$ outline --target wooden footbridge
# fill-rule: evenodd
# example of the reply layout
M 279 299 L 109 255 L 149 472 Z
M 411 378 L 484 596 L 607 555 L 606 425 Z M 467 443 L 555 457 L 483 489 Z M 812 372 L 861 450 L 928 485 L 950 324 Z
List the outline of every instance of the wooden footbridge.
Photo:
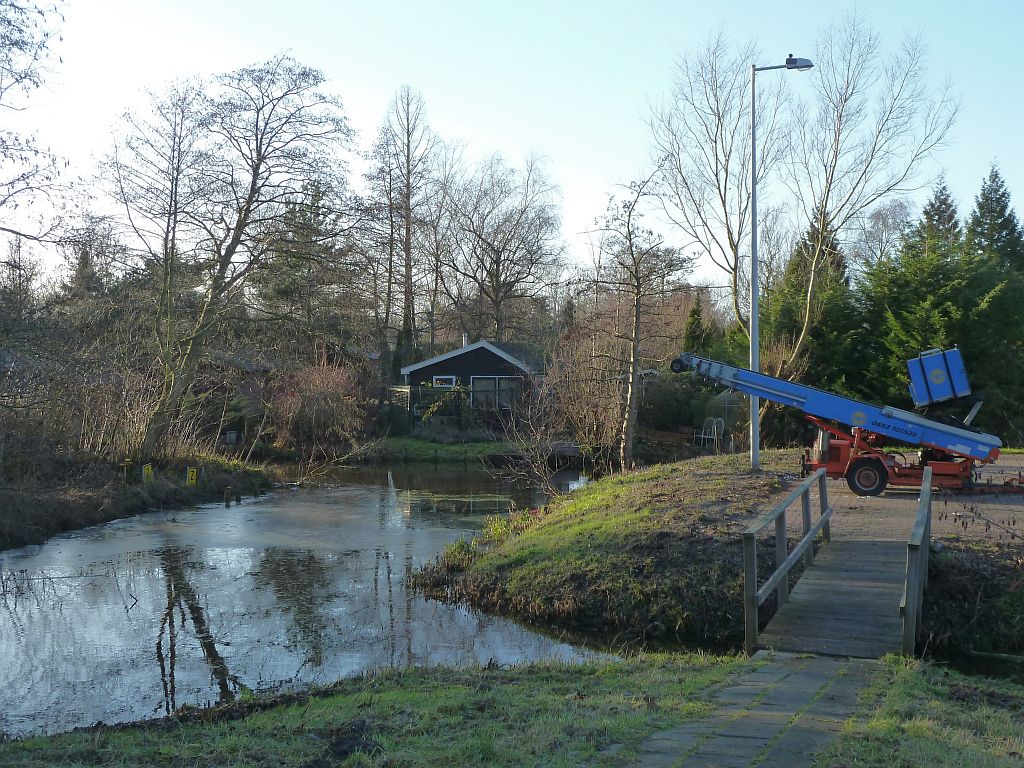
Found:
M 890 651 L 913 655 L 920 618 L 922 595 L 926 583 L 931 514 L 931 470 L 927 467 L 914 526 L 908 541 L 831 540 L 832 507 L 828 503 L 825 470 L 821 468 L 788 495 L 783 502 L 744 532 L 745 580 L 744 592 L 745 648 L 749 654 L 758 648 L 844 657 L 878 658 Z M 773 525 L 776 570 L 758 587 L 758 548 L 765 543 L 758 538 Z M 790 550 L 786 511 L 799 499 L 802 539 Z M 774 592 L 779 609 L 759 634 L 759 609 Z M 793 588 L 791 572 L 801 562 L 804 568 Z M 817 487 L 817 504 L 812 505 L 812 488 Z M 817 520 L 812 521 L 812 506 L 817 506 Z

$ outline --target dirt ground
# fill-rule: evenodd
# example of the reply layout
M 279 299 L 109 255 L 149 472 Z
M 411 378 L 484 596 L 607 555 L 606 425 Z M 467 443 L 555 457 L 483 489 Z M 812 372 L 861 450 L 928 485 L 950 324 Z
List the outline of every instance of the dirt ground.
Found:
M 1024 493 L 1008 494 L 956 494 L 937 490 L 933 495 L 932 537 L 937 538 L 948 535 L 991 540 L 1018 541 L 1024 549 Z M 834 538 L 895 540 L 906 540 L 910 535 L 917 509 L 919 492 L 915 490 L 888 490 L 876 497 L 859 497 L 849 490 L 845 480 L 828 480 L 827 492 L 833 509 L 832 534 Z M 995 464 L 981 467 L 981 483 L 990 478 L 996 485 L 1024 470 L 1024 454 L 1001 456 Z M 789 517 L 799 519 L 799 505 L 790 508 Z M 816 497 L 812 502 L 812 509 L 817 509 Z M 798 528 L 798 520 L 793 520 L 791 526 Z

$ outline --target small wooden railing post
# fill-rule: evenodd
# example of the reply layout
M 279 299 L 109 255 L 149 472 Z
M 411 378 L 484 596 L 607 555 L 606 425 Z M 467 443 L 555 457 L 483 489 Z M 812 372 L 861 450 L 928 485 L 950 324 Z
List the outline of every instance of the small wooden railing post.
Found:
M 780 568 L 786 560 L 788 555 L 788 545 L 786 533 L 786 514 L 784 510 L 775 520 L 776 560 L 776 568 Z M 777 602 L 778 607 L 783 606 L 788 598 L 789 593 L 788 576 L 780 581 L 776 590 Z
M 917 637 L 920 628 L 923 608 L 923 593 L 927 583 L 928 558 L 930 545 L 931 511 L 931 488 L 932 468 L 926 466 L 922 482 L 922 488 L 913 530 L 907 544 L 906 580 L 901 608 L 903 622 L 901 648 L 903 655 L 914 656 Z
M 756 541 L 755 534 L 748 531 L 743 534 L 744 562 L 744 650 L 747 655 L 751 655 L 756 644 L 758 629 L 758 610 L 759 606 L 757 594 L 757 570 Z
M 801 496 L 802 535 L 807 536 L 811 528 L 811 505 L 809 487 Z M 810 567 L 813 563 L 814 554 L 811 546 L 806 552 L 804 557 L 805 567 Z
M 825 472 L 818 477 L 819 512 L 820 516 L 825 516 L 829 506 Z M 830 527 L 830 519 L 825 522 L 822 530 L 823 542 L 831 542 Z

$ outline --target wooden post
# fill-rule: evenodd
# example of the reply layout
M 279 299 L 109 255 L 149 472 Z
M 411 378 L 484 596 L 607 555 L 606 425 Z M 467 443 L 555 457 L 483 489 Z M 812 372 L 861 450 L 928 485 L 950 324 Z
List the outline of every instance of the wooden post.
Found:
M 225 508 L 230 508 L 231 504 L 231 500 L 232 490 L 231 486 L 226 486 L 224 493 L 224 504 Z
M 924 549 L 923 554 L 923 582 L 922 589 L 926 589 L 928 585 L 928 573 L 930 552 L 931 519 L 932 513 L 931 494 L 929 489 L 928 504 L 923 545 Z
M 753 654 L 758 632 L 757 568 L 755 534 L 745 531 L 743 535 L 744 559 L 744 621 L 745 625 L 744 638 L 744 649 L 748 656 Z
M 786 513 L 785 510 L 775 519 L 776 566 L 776 570 L 782 566 L 788 555 L 788 545 L 786 533 Z M 788 575 L 783 577 L 776 588 L 777 604 L 779 608 L 783 607 L 789 596 Z
M 826 481 L 827 479 L 826 475 L 823 471 L 818 480 L 819 505 L 820 507 L 819 516 L 824 516 L 829 507 Z M 830 520 L 822 527 L 823 542 L 831 542 L 830 527 Z
M 915 651 L 919 605 L 921 593 L 919 562 L 919 551 L 917 545 L 913 543 L 908 543 L 907 563 L 906 594 L 903 621 L 902 644 L 902 654 L 908 656 L 913 656 Z
M 811 529 L 811 511 L 810 488 L 809 485 L 801 497 L 802 532 L 805 537 Z M 810 567 L 814 561 L 813 542 L 807 549 L 804 557 L 805 567 Z

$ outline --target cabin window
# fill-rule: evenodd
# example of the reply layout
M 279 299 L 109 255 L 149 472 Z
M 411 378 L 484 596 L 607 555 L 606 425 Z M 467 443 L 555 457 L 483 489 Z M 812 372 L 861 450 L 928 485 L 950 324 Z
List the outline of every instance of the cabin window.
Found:
M 456 386 L 456 378 L 453 374 L 448 376 L 433 376 L 433 386 L 435 387 L 450 388 Z
M 472 377 L 471 384 L 471 404 L 473 408 L 487 410 L 511 408 L 522 391 L 522 377 Z

